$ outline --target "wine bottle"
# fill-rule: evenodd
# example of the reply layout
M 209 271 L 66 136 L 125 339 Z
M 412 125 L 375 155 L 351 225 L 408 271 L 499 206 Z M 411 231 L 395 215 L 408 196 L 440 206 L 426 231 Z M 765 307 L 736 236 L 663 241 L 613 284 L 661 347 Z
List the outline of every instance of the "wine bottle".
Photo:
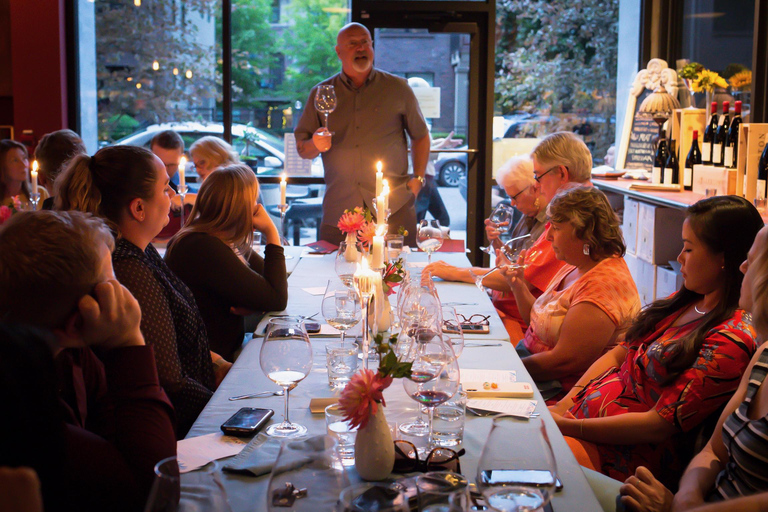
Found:
M 727 136 L 724 152 L 724 163 L 726 168 L 736 168 L 737 164 L 739 136 L 739 132 L 742 121 L 741 113 L 742 107 L 742 101 L 736 101 L 734 107 L 734 117 L 730 124 Z
M 668 147 L 668 155 L 665 164 L 663 181 L 665 185 L 679 185 L 679 175 L 678 160 L 675 142 L 670 138 L 667 143 Z
M 724 150 L 727 139 L 729 124 L 729 101 L 723 101 L 723 113 L 719 121 L 712 147 L 712 164 L 720 166 L 723 165 Z
M 707 126 L 704 132 L 701 150 L 702 154 L 702 164 L 712 165 L 712 144 L 714 140 L 718 125 L 717 106 L 717 102 L 711 102 L 711 115 Z
M 685 190 L 692 190 L 693 174 L 693 166 L 702 163 L 702 155 L 699 148 L 698 137 L 698 130 L 693 130 L 693 139 L 692 144 L 685 161 L 684 178 L 683 184 Z
M 666 133 L 662 129 L 656 150 L 652 172 L 652 184 L 661 184 L 667 157 L 666 138 Z
M 767 188 L 768 184 L 768 143 L 765 146 L 758 164 L 758 179 L 756 197 L 760 198 L 764 198 L 768 197 L 768 192 Z

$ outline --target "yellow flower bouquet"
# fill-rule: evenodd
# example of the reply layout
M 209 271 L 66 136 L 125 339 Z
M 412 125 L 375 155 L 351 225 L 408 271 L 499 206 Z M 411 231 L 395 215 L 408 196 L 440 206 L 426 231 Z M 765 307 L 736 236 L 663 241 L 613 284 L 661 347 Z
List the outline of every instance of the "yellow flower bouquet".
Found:
M 706 69 L 702 69 L 695 80 L 693 80 L 692 87 L 693 92 L 704 92 L 704 91 L 712 93 L 716 87 L 723 88 L 727 88 L 728 84 L 725 79 L 721 77 L 718 73 Z

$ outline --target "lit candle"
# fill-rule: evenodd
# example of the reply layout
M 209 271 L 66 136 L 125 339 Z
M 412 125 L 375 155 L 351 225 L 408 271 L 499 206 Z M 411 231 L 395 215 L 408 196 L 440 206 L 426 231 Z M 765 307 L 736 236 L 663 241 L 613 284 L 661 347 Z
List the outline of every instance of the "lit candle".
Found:
M 373 238 L 372 261 L 372 267 L 376 269 L 381 269 L 384 265 L 384 237 L 376 234 Z
M 38 163 L 35 159 L 33 162 L 31 174 L 32 188 L 32 193 L 37 195 L 38 191 Z
M 287 186 L 286 178 L 286 174 L 283 174 L 280 183 L 280 204 L 283 205 L 287 204 L 286 194 Z
M 179 162 L 179 171 L 178 169 L 179 177 L 179 185 L 182 189 L 186 186 L 185 181 L 185 172 L 187 160 L 183 155 Z
M 354 283 L 360 296 L 369 296 L 373 293 L 374 279 L 377 274 L 369 268 L 368 263 L 366 258 L 362 258 L 362 262 L 358 266 L 354 276 Z
M 382 162 L 378 161 L 376 165 L 376 190 L 375 194 L 378 198 L 382 191 L 383 176 L 382 167 Z

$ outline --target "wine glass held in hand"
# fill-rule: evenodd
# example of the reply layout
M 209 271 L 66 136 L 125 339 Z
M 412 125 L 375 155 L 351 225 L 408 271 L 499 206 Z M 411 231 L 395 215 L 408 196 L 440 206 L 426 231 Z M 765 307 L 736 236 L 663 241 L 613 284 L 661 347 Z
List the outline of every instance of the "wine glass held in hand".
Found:
M 537 511 L 548 503 L 556 489 L 557 475 L 556 463 L 544 422 L 540 418 L 522 419 L 507 415 L 501 415 L 494 418 L 492 428 L 484 447 L 478 465 L 476 482 L 486 501 L 494 510 L 505 511 Z M 523 439 L 526 443 L 510 443 L 509 439 Z
M 431 263 L 431 259 L 432 253 L 440 249 L 443 244 L 443 233 L 439 221 L 435 220 L 426 220 L 421 220 L 417 226 L 417 247 L 428 254 L 428 263 Z
M 307 428 L 298 424 L 291 423 L 289 419 L 289 392 L 302 380 L 309 374 L 312 366 L 312 349 L 306 329 L 302 318 L 296 317 L 271 318 L 268 325 L 260 353 L 260 366 L 265 375 L 284 389 L 285 399 L 284 421 L 279 424 L 274 424 L 266 429 L 267 435 L 278 437 L 288 437 L 302 435 L 307 432 Z
M 314 102 L 316 110 L 324 114 L 324 125 L 325 133 L 331 133 L 328 129 L 328 115 L 336 109 L 337 101 L 334 86 L 330 85 L 320 85 L 317 89 Z
M 505 229 L 508 230 L 514 216 L 514 209 L 511 205 L 504 203 L 499 203 L 493 211 L 487 220 L 490 225 L 500 231 Z M 499 242 L 497 237 L 488 246 L 480 247 L 480 250 L 488 254 L 492 254 Z
M 344 345 L 345 332 L 359 323 L 361 316 L 360 302 L 357 294 L 354 290 L 349 288 L 344 284 L 329 280 L 323 299 L 321 309 L 324 317 L 328 324 L 341 332 L 341 344 Z

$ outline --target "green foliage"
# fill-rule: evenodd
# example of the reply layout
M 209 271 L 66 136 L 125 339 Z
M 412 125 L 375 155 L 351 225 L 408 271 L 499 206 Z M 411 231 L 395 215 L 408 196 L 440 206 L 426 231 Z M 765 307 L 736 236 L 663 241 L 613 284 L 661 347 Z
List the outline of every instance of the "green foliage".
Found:
M 293 0 L 289 6 L 290 17 L 296 22 L 291 31 L 286 31 L 280 45 L 286 55 L 286 79 L 283 91 L 293 102 L 298 100 L 303 103 L 307 100 L 308 92 L 312 87 L 340 70 L 340 64 L 335 52 L 336 37 L 338 32 L 347 21 L 347 16 L 343 10 L 347 8 L 347 2 L 343 0 Z
M 392 347 L 393 347 L 397 340 L 397 335 L 392 334 L 386 344 L 383 340 L 383 335 L 377 334 L 374 338 L 376 349 L 380 356 L 380 362 L 378 372 L 382 377 L 391 376 L 394 378 L 408 378 L 411 374 L 412 363 L 400 362 Z
M 701 71 L 705 68 L 703 65 L 697 62 L 690 62 L 683 67 L 680 71 L 679 76 L 682 78 L 692 80 L 696 79 Z
M 145 2 L 138 8 L 132 0 L 102 1 L 96 3 L 96 44 L 99 133 L 99 139 L 111 141 L 125 134 L 125 117 L 135 119 L 139 125 L 191 118 L 188 105 L 199 106 L 216 92 L 214 51 L 211 47 L 200 42 L 197 28 L 204 25 L 213 13 L 221 9 L 218 0 L 185 0 L 182 5 L 176 2 Z M 192 72 L 192 79 L 184 77 L 187 70 Z M 159 66 L 158 71 L 152 68 L 156 60 Z M 179 74 L 172 74 L 175 67 Z

